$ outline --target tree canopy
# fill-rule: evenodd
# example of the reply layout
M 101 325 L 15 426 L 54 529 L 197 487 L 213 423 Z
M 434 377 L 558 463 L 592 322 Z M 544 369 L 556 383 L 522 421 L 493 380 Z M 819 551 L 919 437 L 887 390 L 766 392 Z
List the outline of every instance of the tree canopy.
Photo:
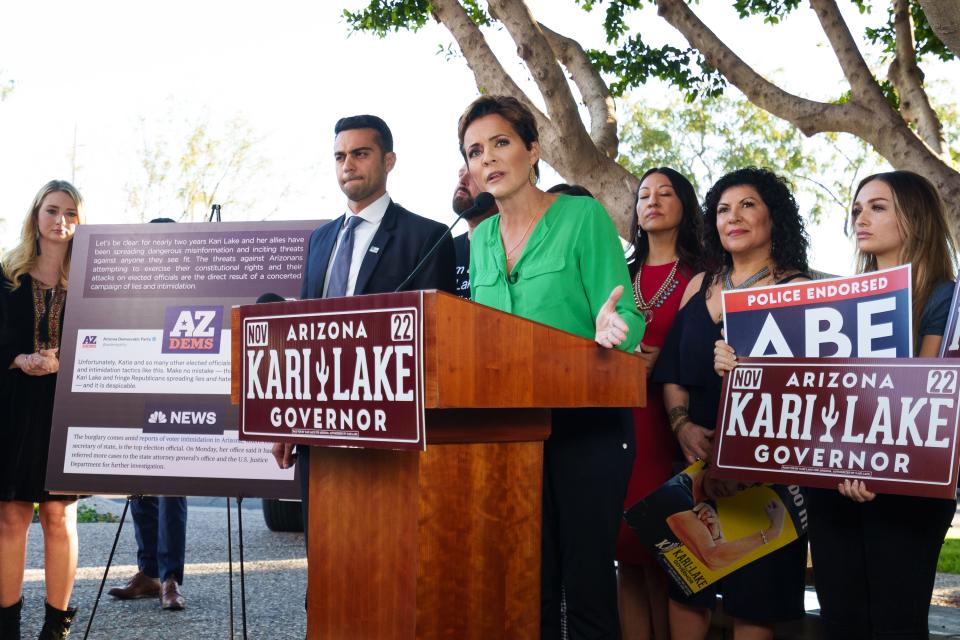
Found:
M 856 10 L 885 16 L 881 25 L 853 35 L 836 0 L 808 0 L 848 84 L 827 102 L 794 95 L 761 75 L 735 51 L 736 43 L 723 42 L 697 15 L 697 3 L 680 0 L 573 0 L 582 10 L 603 20 L 606 47 L 585 51 L 573 34 L 559 34 L 542 23 L 521 0 L 419 0 L 372 0 L 364 9 L 344 12 L 350 27 L 384 37 L 400 29 L 421 29 L 431 17 L 447 28 L 456 40 L 481 92 L 510 94 L 522 100 L 537 116 L 545 160 L 569 181 L 580 182 L 599 195 L 622 230 L 628 223 L 637 179 L 615 162 L 619 146 L 615 98 L 655 77 L 675 86 L 688 101 L 719 96 L 732 84 L 755 106 L 793 125 L 805 135 L 843 132 L 859 137 L 896 168 L 911 170 L 930 178 L 946 200 L 955 229 L 960 221 L 960 176 L 945 140 L 942 117 L 926 91 L 921 65 L 933 59 L 960 66 L 960 3 L 955 0 L 851 0 Z M 546 109 L 538 108 L 513 80 L 486 41 L 482 28 L 496 24 L 504 28 L 517 45 L 517 53 L 530 71 Z M 647 5 L 656 6 L 658 15 L 687 39 L 687 48 L 649 43 L 629 28 L 629 15 Z M 741 18 L 761 16 L 766 24 L 776 25 L 793 12 L 804 10 L 799 0 L 728 0 Z M 882 53 L 885 73 L 873 71 L 865 60 L 865 46 L 874 44 Z M 590 123 L 582 120 L 570 82 L 577 88 Z

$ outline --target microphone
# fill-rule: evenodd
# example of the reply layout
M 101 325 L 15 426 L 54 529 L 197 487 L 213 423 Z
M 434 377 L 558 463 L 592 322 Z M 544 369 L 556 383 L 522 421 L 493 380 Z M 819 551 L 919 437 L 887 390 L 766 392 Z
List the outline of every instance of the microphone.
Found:
M 494 197 L 487 192 L 481 192 L 476 197 L 472 206 L 461 212 L 452 224 L 448 226 L 446 230 L 416 266 L 413 270 L 393 292 L 401 292 L 420 271 L 426 263 L 433 255 L 443 241 L 448 235 L 452 235 L 452 230 L 461 219 L 480 213 L 488 211 L 494 206 L 495 202 Z
M 256 303 L 257 304 L 276 302 L 283 302 L 287 301 L 285 298 L 275 293 L 267 292 L 262 294 L 257 298 Z

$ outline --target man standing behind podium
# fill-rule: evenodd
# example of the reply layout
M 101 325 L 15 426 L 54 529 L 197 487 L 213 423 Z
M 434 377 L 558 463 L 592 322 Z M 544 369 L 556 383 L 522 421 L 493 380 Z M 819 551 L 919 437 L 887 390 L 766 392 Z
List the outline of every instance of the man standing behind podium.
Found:
M 470 299 L 471 294 L 469 272 L 470 246 L 470 239 L 477 225 L 497 212 L 495 205 L 484 211 L 479 211 L 465 217 L 469 230 L 453 239 L 456 259 L 456 293 L 466 299 Z M 475 203 L 475 199 L 480 192 L 466 165 L 459 169 L 458 183 L 452 201 L 453 212 L 459 215 L 472 209 Z
M 453 242 L 446 226 L 412 213 L 392 201 L 386 189 L 387 177 L 396 162 L 391 131 L 381 118 L 369 114 L 342 118 L 336 123 L 334 153 L 338 183 L 347 198 L 347 212 L 314 231 L 309 241 L 306 265 L 301 290 L 301 299 L 393 292 L 409 277 L 438 241 L 440 246 L 402 290 L 438 289 L 451 293 L 455 291 L 455 266 Z M 309 447 L 298 447 L 298 462 L 305 528 L 308 528 Z M 273 454 L 282 469 L 293 465 L 291 444 L 278 443 L 273 446 Z

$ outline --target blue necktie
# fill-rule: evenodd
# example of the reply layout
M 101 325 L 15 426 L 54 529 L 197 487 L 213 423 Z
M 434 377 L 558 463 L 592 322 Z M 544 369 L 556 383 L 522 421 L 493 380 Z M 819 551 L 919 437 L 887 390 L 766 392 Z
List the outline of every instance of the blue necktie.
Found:
M 341 297 L 346 295 L 354 244 L 354 230 L 364 219 L 357 215 L 352 215 L 347 219 L 345 228 L 332 267 L 326 297 Z

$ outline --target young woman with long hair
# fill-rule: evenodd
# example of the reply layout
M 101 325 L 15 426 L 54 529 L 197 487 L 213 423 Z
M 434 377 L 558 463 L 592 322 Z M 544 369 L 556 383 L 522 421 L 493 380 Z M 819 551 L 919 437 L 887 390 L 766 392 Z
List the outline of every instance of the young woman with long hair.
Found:
M 39 638 L 43 640 L 66 638 L 77 609 L 69 607 L 76 569 L 78 548 L 76 524 L 77 496 L 52 495 L 44 490 L 60 341 L 68 281 L 73 234 L 82 220 L 82 198 L 74 186 L 64 181 L 50 181 L 37 193 L 24 221 L 19 244 L 4 256 L 0 276 L 0 425 L 0 555 L 0 638 L 19 639 L 27 535 L 36 502 L 44 537 L 44 565 L 46 592 L 45 622 Z
M 809 490 L 810 538 L 821 616 L 831 638 L 840 639 L 887 637 L 927 639 L 929 607 L 940 549 L 957 507 L 955 500 L 876 494 L 869 490 L 870 481 L 844 480 L 836 490 Z M 914 351 L 919 357 L 938 357 L 949 313 L 955 277 L 954 242 L 946 220 L 945 207 L 935 187 L 925 177 L 906 171 L 894 171 L 868 176 L 858 186 L 849 219 L 857 244 L 857 271 L 863 273 L 905 264 L 912 264 Z

